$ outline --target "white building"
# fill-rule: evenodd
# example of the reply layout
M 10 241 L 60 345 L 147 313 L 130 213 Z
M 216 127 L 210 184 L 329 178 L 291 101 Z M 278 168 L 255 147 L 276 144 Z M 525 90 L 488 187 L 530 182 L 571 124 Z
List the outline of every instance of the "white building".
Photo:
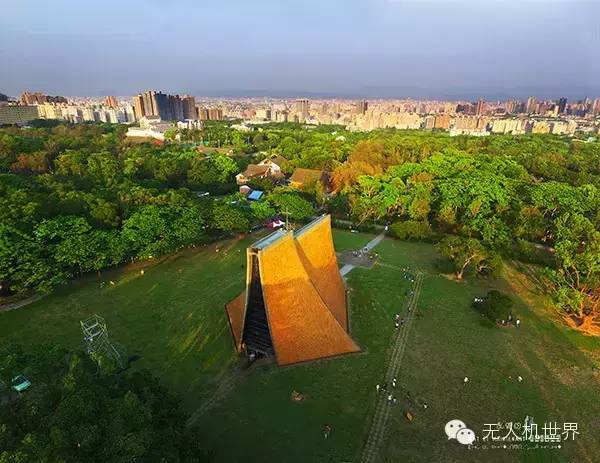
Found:
M 174 124 L 170 122 L 164 122 L 157 116 L 149 116 L 140 118 L 140 127 L 129 127 L 126 136 L 130 137 L 145 138 L 152 138 L 163 141 L 165 140 L 165 133 L 167 130 L 175 128 Z

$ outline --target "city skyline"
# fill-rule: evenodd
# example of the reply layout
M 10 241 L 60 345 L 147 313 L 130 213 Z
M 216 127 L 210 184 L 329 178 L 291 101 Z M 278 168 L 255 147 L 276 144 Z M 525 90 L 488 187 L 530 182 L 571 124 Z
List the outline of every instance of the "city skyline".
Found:
M 139 127 L 129 127 L 127 137 L 150 137 L 163 141 L 166 133 L 173 129 L 202 129 L 205 120 L 230 121 L 234 130 L 247 131 L 252 130 L 246 123 L 258 125 L 271 122 L 286 122 L 340 125 L 351 131 L 368 131 L 382 128 L 438 130 L 448 131 L 451 136 L 461 135 L 484 136 L 501 133 L 521 134 L 528 133 L 548 133 L 571 136 L 597 133 L 600 121 L 600 98 L 571 101 L 565 97 L 547 100 L 530 96 L 526 100 L 512 99 L 501 102 L 491 102 L 480 99 L 476 101 L 448 101 L 363 99 L 359 100 L 294 98 L 290 99 L 249 99 L 197 98 L 187 95 L 173 95 L 150 89 L 128 98 L 109 96 L 105 98 L 68 98 L 36 92 L 24 92 L 18 101 L 6 101 L 6 96 L 0 95 L 0 124 L 25 124 L 37 118 L 64 120 L 72 123 L 91 122 L 126 123 L 139 122 Z
M 249 4 L 235 0 L 218 6 L 181 2 L 173 9 L 157 1 L 118 3 L 110 1 L 95 5 L 62 0 L 49 6 L 30 1 L 7 5 L 0 21 L 0 58 L 5 65 L 0 72 L 1 91 L 16 96 L 26 90 L 71 96 L 136 95 L 140 88 L 159 88 L 169 93 L 230 97 L 271 97 L 417 98 L 459 100 L 524 98 L 529 97 L 579 99 L 600 94 L 600 63 L 593 59 L 600 44 L 600 36 L 593 20 L 600 12 L 599 1 L 506 2 L 438 1 L 382 0 L 335 2 L 306 2 L 283 5 L 270 1 Z

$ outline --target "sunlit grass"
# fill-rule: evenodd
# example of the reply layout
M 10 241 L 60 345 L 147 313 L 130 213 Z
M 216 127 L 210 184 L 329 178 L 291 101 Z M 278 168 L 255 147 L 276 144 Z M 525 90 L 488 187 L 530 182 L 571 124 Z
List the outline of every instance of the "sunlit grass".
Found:
M 376 384 L 383 381 L 383 373 L 394 328 L 393 315 L 402 310 L 410 283 L 403 278 L 403 268 L 421 269 L 425 274 L 417 318 L 408 343 L 398 387 L 399 404 L 394 408 L 380 456 L 380 461 L 556 461 L 594 461 L 600 453 L 600 431 L 599 374 L 592 361 L 599 358 L 600 346 L 598 339 L 586 337 L 558 324 L 545 296 L 531 284 L 514 285 L 519 274 L 513 269 L 494 281 L 470 277 L 460 284 L 438 274 L 436 263 L 439 256 L 432 245 L 387 239 L 378 246 L 379 262 L 370 270 L 355 268 L 348 276 L 351 335 L 363 351 L 348 356 L 282 368 L 271 365 L 256 366 L 240 376 L 232 392 L 196 421 L 202 429 L 202 445 L 213 452 L 215 461 L 357 461 L 373 409 Z M 145 272 L 118 270 L 61 288 L 55 294 L 22 309 L 0 314 L 0 342 L 17 341 L 25 344 L 52 341 L 75 349 L 83 344 L 78 321 L 95 312 L 106 318 L 111 338 L 126 347 L 129 353 L 143 356 L 133 368 L 148 367 L 181 398 L 190 414 L 214 392 L 220 379 L 233 371 L 236 358 L 223 306 L 244 288 L 245 248 L 252 238 L 219 246 L 219 252 L 212 246 L 163 260 L 146 268 Z M 578 421 L 581 432 L 578 440 L 550 453 L 493 451 L 486 453 L 471 451 L 446 438 L 442 427 L 449 419 L 458 418 L 468 423 L 479 436 L 486 422 L 522 420 L 527 413 L 538 420 Z M 516 302 L 515 315 L 523 320 L 521 328 L 497 328 L 485 323 L 470 305 L 473 297 L 485 294 L 492 286 L 511 293 Z M 362 247 L 374 236 L 334 230 L 337 251 Z M 324 440 L 321 431 L 325 423 L 334 429 L 329 439 Z M 295 389 L 306 398 L 294 403 L 289 396 Z M 403 415 L 408 409 L 416 416 L 411 423 Z M 467 387 L 461 383 L 464 376 L 471 378 Z M 405 399 L 404 390 L 411 391 L 412 400 Z M 115 282 L 100 288 L 100 281 Z M 427 410 L 417 406 L 427 402 Z

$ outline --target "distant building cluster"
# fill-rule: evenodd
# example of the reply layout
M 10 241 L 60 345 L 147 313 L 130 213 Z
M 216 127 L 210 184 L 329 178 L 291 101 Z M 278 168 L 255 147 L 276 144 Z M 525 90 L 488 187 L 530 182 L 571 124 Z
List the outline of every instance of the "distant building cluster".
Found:
M 565 97 L 555 101 L 540 101 L 533 97 L 525 101 L 487 102 L 481 99 L 475 102 L 395 100 L 354 101 L 344 100 L 310 100 L 302 99 L 286 101 L 242 100 L 221 100 L 226 118 L 242 118 L 246 123 L 285 122 L 296 122 L 310 124 L 337 124 L 346 126 L 349 130 L 364 131 L 388 128 L 437 130 L 446 131 L 453 135 L 485 136 L 494 133 L 516 134 L 533 133 L 550 133 L 562 135 L 573 135 L 576 131 L 592 133 L 597 133 L 600 123 L 600 98 L 582 100 L 570 104 Z M 248 126 L 239 124 L 240 130 Z
M 50 96 L 37 92 L 24 92 L 18 101 L 7 101 L 0 106 L 0 124 L 25 124 L 35 119 L 49 119 L 62 120 L 73 123 L 92 122 L 121 123 L 130 123 L 136 120 L 132 106 L 124 101 L 119 101 L 114 96 L 110 96 L 104 100 L 90 99 L 68 99 L 62 96 Z
M 195 104 L 195 98 L 192 96 L 187 96 L 171 95 L 160 92 L 152 91 L 148 91 L 133 97 L 133 104 L 135 115 L 138 119 L 150 116 L 160 117 L 163 121 L 174 121 L 188 119 L 195 120 L 199 118 Z
M 20 98 L 21 102 L 25 105 L 31 105 L 49 103 L 67 103 L 67 99 L 62 96 L 51 96 L 38 92 L 33 93 L 29 92 L 23 92 Z
M 157 91 L 147 91 L 130 98 L 118 98 L 110 95 L 105 99 L 81 98 L 68 99 L 62 96 L 51 96 L 36 92 L 24 92 L 18 101 L 12 101 L 4 95 L 0 99 L 0 124 L 24 124 L 36 118 L 64 120 L 72 123 L 87 122 L 130 123 L 145 119 L 146 130 L 152 130 L 153 134 L 163 133 L 156 124 L 170 122 L 173 128 L 178 121 L 179 126 L 194 128 L 202 127 L 195 121 L 228 120 L 242 120 L 231 127 L 241 130 L 251 130 L 249 125 L 273 122 L 289 122 L 307 124 L 331 124 L 342 125 L 353 131 L 368 131 L 386 128 L 447 131 L 452 135 L 486 136 L 494 133 L 505 134 L 548 133 L 573 136 L 576 132 L 597 134 L 600 126 L 600 98 L 569 102 L 565 97 L 554 100 L 542 100 L 532 96 L 525 101 L 515 100 L 489 102 L 482 99 L 475 101 L 422 101 L 409 99 L 399 100 L 381 99 L 373 101 L 337 99 L 264 99 L 252 98 L 224 99 L 214 98 L 204 99 L 186 95 L 172 95 Z
M 121 123 L 130 123 L 138 121 L 145 117 L 154 122 L 157 117 L 162 121 L 171 121 L 224 120 L 223 109 L 210 104 L 203 106 L 196 106 L 194 96 L 169 95 L 161 92 L 149 91 L 139 94 L 132 98 L 118 98 L 114 96 L 109 96 L 104 99 L 90 98 L 67 98 L 63 96 L 51 96 L 38 92 L 24 92 L 18 100 L 13 100 L 2 94 L 0 100 L 0 124 L 25 124 L 35 119 L 50 119 L 67 121 L 71 123 L 92 122 Z

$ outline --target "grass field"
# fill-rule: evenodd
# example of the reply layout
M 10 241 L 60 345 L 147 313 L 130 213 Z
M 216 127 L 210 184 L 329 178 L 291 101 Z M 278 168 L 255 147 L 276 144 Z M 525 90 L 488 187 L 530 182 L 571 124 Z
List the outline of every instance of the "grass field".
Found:
M 357 461 L 374 406 L 375 384 L 381 383 L 392 335 L 394 314 L 402 309 L 409 283 L 402 278 L 402 267 L 420 268 L 425 274 L 417 318 L 410 336 L 397 389 L 399 404 L 393 407 L 387 433 L 379 454 L 381 461 L 594 461 L 600 453 L 600 415 L 598 362 L 600 343 L 554 323 L 543 299 L 533 291 L 533 284 L 510 266 L 501 280 L 470 279 L 460 284 L 437 274 L 435 263 L 438 257 L 432 245 L 385 240 L 377 247 L 381 260 L 370 270 L 355 268 L 349 275 L 352 335 L 363 352 L 340 358 L 281 368 L 268 364 L 257 365 L 246 372 L 235 374 L 236 359 L 222 305 L 243 289 L 245 249 L 251 238 L 222 244 L 218 253 L 214 246 L 176 256 L 147 267 L 143 276 L 137 270 L 123 270 L 104 275 L 103 280 L 115 282 L 101 289 L 95 278 L 75 283 L 27 307 L 0 314 L 0 342 L 17 341 L 27 344 L 51 340 L 70 347 L 82 345 L 78 320 L 94 312 L 105 316 L 112 338 L 126 346 L 130 354 L 143 355 L 134 368 L 148 367 L 181 397 L 191 414 L 218 390 L 219 381 L 231 381 L 231 392 L 220 397 L 213 408 L 197 416 L 196 422 L 203 430 L 203 445 L 212 452 L 215 461 Z M 580 435 L 557 451 L 532 451 L 468 449 L 446 438 L 443 425 L 452 418 L 463 419 L 480 437 L 485 423 L 522 420 L 532 414 L 537 421 L 578 422 Z M 517 304 L 516 312 L 523 321 L 520 329 L 489 327 L 470 307 L 471 297 L 484 294 L 492 286 L 512 292 Z M 373 236 L 334 231 L 337 251 L 361 247 Z M 329 439 L 324 440 L 321 431 L 326 422 L 334 429 Z M 306 398 L 299 403 L 289 399 L 294 389 Z M 411 423 L 403 417 L 407 410 L 416 416 Z M 461 383 L 465 375 L 471 379 L 467 386 Z
M 410 399 L 401 391 L 399 406 L 394 409 L 385 444 L 380 455 L 382 461 L 412 461 L 417 454 L 420 461 L 596 461 L 600 451 L 600 404 L 597 399 L 599 390 L 600 376 L 593 360 L 600 351 L 600 340 L 585 337 L 552 322 L 544 298 L 533 293 L 531 283 L 508 265 L 502 279 L 493 282 L 493 286 L 511 293 L 516 303 L 515 315 L 523 321 L 520 328 L 500 328 L 486 323 L 469 305 L 473 297 L 485 294 L 491 283 L 483 279 L 472 279 L 465 283 L 457 283 L 435 273 L 433 250 L 426 245 L 385 241 L 379 249 L 383 261 L 389 265 L 408 260 L 429 272 L 424 282 L 419 305 L 423 315 L 417 321 L 408 344 L 401 382 L 403 389 L 411 392 Z M 577 422 L 581 433 L 575 441 L 565 442 L 560 450 L 529 450 L 485 449 L 481 448 L 468 450 L 456 442 L 447 440 L 442 426 L 451 419 L 461 419 L 482 438 L 485 423 L 522 422 L 526 415 L 533 416 L 541 429 L 544 422 Z M 409 423 L 403 415 L 409 409 L 417 418 Z M 466 375 L 471 380 L 464 386 L 463 379 Z M 422 403 L 429 407 L 423 410 Z
M 224 303 L 239 293 L 244 287 L 245 248 L 253 239 L 229 242 L 216 252 L 216 246 L 212 246 L 168 258 L 145 268 L 143 277 L 139 269 L 105 272 L 100 279 L 89 277 L 86 281 L 74 283 L 27 307 L 0 314 L 0 336 L 2 340 L 16 341 L 24 344 L 53 341 L 71 348 L 81 346 L 83 342 L 79 321 L 96 312 L 107 320 L 110 339 L 125 346 L 128 354 L 139 354 L 143 358 L 134 364 L 136 368 L 145 367 L 150 369 L 179 394 L 189 407 L 195 407 L 212 394 L 214 385 L 236 360 L 228 324 L 224 315 Z M 101 288 L 100 281 L 107 283 Z

